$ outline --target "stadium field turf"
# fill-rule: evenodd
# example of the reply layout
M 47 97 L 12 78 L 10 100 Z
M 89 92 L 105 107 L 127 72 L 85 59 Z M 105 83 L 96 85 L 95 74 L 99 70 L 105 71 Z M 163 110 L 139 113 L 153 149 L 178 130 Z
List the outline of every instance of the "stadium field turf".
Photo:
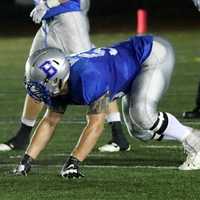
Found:
M 87 160 L 82 163 L 82 170 L 86 177 L 79 180 L 65 180 L 58 176 L 59 171 L 62 165 L 64 160 L 69 154 L 76 142 L 85 123 L 85 116 L 86 108 L 79 106 L 75 107 L 71 106 L 64 116 L 62 122 L 58 127 L 54 137 L 48 146 L 34 163 L 32 170 L 29 176 L 25 177 L 14 177 L 9 172 L 18 164 L 23 151 L 7 152 L 0 152 L 0 200 L 39 200 L 43 199 L 56 200 L 66 199 L 73 200 L 115 200 L 132 200 L 189 200 L 187 199 L 195 200 L 200 199 L 200 191 L 199 187 L 200 177 L 200 171 L 184 172 L 177 170 L 177 167 L 184 161 L 185 157 L 183 149 L 179 143 L 175 141 L 165 141 L 159 142 L 153 141 L 145 143 L 138 141 L 127 136 L 132 148 L 131 152 L 109 153 L 102 153 L 98 152 L 97 147 L 107 142 L 110 138 L 110 132 L 109 127 L 105 124 L 105 130 L 103 135 L 95 148 Z M 199 41 L 200 29 L 193 30 L 161 31 L 155 33 L 168 39 L 174 45 L 176 56 L 176 65 L 171 84 L 167 92 L 161 101 L 159 107 L 160 110 L 172 113 L 181 120 L 185 124 L 196 128 L 200 128 L 200 120 L 183 120 L 181 114 L 183 111 L 192 109 L 194 105 L 196 91 L 198 82 L 200 78 L 200 45 Z M 13 135 L 19 123 L 25 95 L 23 84 L 24 65 L 32 38 L 30 35 L 25 37 L 0 37 L 0 125 L 1 129 L 0 133 L 0 142 L 4 141 Z M 92 34 L 92 40 L 97 46 L 101 46 L 125 39 L 133 33 L 127 32 L 125 33 L 100 33 Z

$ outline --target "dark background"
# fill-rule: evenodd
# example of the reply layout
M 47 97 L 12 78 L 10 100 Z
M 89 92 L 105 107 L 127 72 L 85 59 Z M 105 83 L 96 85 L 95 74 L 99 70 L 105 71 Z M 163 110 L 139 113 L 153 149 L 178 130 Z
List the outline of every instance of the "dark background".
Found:
M 119 30 L 124 29 L 129 29 L 136 26 L 136 13 L 137 9 L 142 7 L 146 8 L 148 12 L 149 20 L 148 20 L 150 28 L 156 26 L 163 26 L 163 28 L 167 27 L 178 28 L 190 25 L 194 28 L 197 27 L 200 22 L 200 14 L 197 10 L 193 4 L 192 0 L 127 0 L 91 0 L 91 7 L 89 12 L 90 22 L 92 25 L 92 31 L 101 31 L 105 29 L 115 30 L 117 27 Z M 24 33 L 28 32 L 36 27 L 31 20 L 29 16 L 32 6 L 26 7 L 20 6 L 15 4 L 14 0 L 7 0 L 1 2 L 0 23 L 1 23 L 0 34 L 5 34 L 9 33 L 13 26 L 17 32 L 19 27 L 20 32 Z
M 122 14 L 134 13 L 135 10 L 139 7 L 146 7 L 151 13 L 152 17 L 182 17 L 194 17 L 196 16 L 196 12 L 192 2 L 192 0 L 166 0 L 168 1 L 162 0 L 91 0 L 91 4 L 90 15 L 93 16 L 108 16 Z M 1 10 L 0 15 L 1 19 L 9 18 L 13 18 L 14 17 L 18 19 L 23 18 L 25 14 L 28 9 L 23 7 L 24 6 L 17 6 L 14 1 L 15 0 L 7 0 L 5 1 L 1 1 Z

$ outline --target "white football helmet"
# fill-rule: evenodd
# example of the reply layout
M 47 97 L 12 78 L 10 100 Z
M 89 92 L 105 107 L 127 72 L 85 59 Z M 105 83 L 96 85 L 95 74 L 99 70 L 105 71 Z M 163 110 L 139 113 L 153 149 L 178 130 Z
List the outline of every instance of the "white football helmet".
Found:
M 28 93 L 31 97 L 39 101 L 41 101 L 47 104 L 51 104 L 51 97 L 59 94 L 69 77 L 70 71 L 70 67 L 68 62 L 64 54 L 61 50 L 56 48 L 49 47 L 37 51 L 31 55 L 28 59 L 26 63 L 25 70 L 25 86 Z

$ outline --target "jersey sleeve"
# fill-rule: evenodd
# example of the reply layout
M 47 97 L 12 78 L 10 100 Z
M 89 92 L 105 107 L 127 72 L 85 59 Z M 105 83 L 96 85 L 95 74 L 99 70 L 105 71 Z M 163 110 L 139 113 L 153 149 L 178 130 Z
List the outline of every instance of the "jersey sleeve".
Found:
M 129 41 L 131 41 L 131 42 L 133 46 L 133 48 L 135 52 L 135 54 L 139 63 L 142 64 L 146 59 L 149 55 L 151 51 L 152 47 L 153 40 L 153 36 L 149 35 L 144 35 L 146 36 L 135 36 L 130 38 Z

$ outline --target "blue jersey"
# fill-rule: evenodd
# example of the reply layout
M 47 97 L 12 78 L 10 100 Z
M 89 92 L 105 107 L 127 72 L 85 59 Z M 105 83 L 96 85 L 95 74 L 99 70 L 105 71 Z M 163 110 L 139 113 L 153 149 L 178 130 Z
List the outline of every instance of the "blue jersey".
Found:
M 43 18 L 44 19 L 48 19 L 63 13 L 76 11 L 80 11 L 80 0 L 70 0 L 65 3 L 60 4 L 60 5 L 49 9 Z M 41 0 L 34 0 L 35 5 L 37 5 L 40 1 Z
M 96 100 L 100 97 L 107 93 L 109 96 L 111 101 L 129 92 L 132 83 L 137 76 L 141 69 L 141 65 L 143 62 L 149 55 L 151 51 L 153 38 L 150 36 L 135 36 L 137 37 L 132 37 L 127 41 L 122 42 L 107 48 L 97 48 L 69 57 L 69 62 L 71 63 L 69 83 L 69 91 L 70 101 L 76 104 L 83 105 L 90 104 Z
M 65 95 L 61 95 L 56 97 L 52 97 L 51 100 L 52 103 L 50 107 L 56 112 L 64 113 L 66 106 L 70 104 L 83 105 L 88 105 L 94 102 L 99 98 L 104 95 L 109 95 L 111 101 L 122 96 L 126 94 L 130 91 L 132 83 L 140 72 L 141 70 L 141 65 L 144 61 L 149 55 L 151 51 L 152 47 L 153 37 L 149 35 L 150 36 L 138 36 L 132 37 L 127 41 L 122 42 L 107 48 L 95 48 L 85 52 L 81 53 L 68 57 L 71 66 L 70 69 L 70 74 L 68 82 L 68 93 Z

